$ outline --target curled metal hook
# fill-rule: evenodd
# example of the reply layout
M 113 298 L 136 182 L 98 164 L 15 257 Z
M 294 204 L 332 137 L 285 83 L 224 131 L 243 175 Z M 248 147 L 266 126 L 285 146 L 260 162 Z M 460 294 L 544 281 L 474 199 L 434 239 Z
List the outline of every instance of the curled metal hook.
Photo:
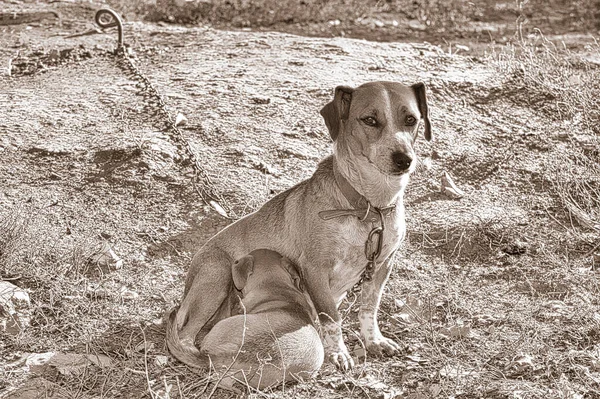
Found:
M 95 21 L 97 25 L 104 29 L 104 28 L 117 27 L 118 29 L 118 46 L 117 51 L 123 47 L 123 23 L 121 17 L 114 11 L 110 9 L 101 9 L 96 12 L 95 17 Z M 111 18 L 107 20 L 106 17 L 107 15 Z

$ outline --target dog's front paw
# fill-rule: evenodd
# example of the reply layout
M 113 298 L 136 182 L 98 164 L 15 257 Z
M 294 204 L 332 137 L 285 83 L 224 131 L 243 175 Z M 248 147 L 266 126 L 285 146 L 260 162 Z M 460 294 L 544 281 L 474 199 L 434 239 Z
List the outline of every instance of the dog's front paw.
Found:
M 336 366 L 339 369 L 343 371 L 348 371 L 354 367 L 354 361 L 350 355 L 346 346 L 344 345 L 340 348 L 337 347 L 335 351 L 328 352 L 327 356 L 330 362 Z
M 369 352 L 376 355 L 383 355 L 381 354 L 393 355 L 400 349 L 400 345 L 393 340 L 385 337 L 383 335 L 379 335 L 366 342 L 366 347 Z

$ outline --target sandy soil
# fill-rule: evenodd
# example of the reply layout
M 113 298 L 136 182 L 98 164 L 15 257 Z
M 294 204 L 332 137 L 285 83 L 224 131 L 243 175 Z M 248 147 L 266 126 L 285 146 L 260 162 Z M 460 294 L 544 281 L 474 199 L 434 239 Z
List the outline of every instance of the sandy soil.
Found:
M 357 85 L 370 80 L 423 81 L 428 85 L 434 143 L 418 142 L 418 155 L 431 160 L 431 168 L 421 167 L 412 179 L 407 198 L 409 238 L 400 255 L 381 308 L 383 333 L 396 338 L 405 348 L 395 358 L 367 358 L 365 367 L 345 376 L 326 366 L 317 380 L 285 389 L 274 397 L 495 397 L 597 397 L 600 393 L 600 310 L 597 267 L 591 250 L 598 241 L 597 231 L 583 229 L 564 212 L 552 184 L 560 161 L 577 173 L 581 167 L 564 155 L 598 149 L 595 136 L 571 118 L 552 117 L 518 94 L 490 57 L 455 54 L 429 43 L 382 43 L 346 38 L 315 38 L 275 32 L 229 31 L 132 21 L 126 25 L 126 39 L 137 65 L 163 95 L 173 116 L 180 112 L 189 120 L 182 128 L 234 219 L 256 209 L 269 197 L 311 175 L 318 160 L 330 153 L 330 140 L 318 111 L 331 98 L 335 85 Z M 140 92 L 135 77 L 127 73 L 113 54 L 115 32 L 68 38 L 68 34 L 93 29 L 91 4 L 62 4 L 63 20 L 0 27 L 0 212 L 5 227 L 23 222 L 22 244 L 10 258 L 1 256 L 0 276 L 29 291 L 34 309 L 32 326 L 19 336 L 7 336 L 0 345 L 3 376 L 1 388 L 8 392 L 37 374 L 22 364 L 29 352 L 105 353 L 113 362 L 109 367 L 76 375 L 45 370 L 41 375 L 66 397 L 123 397 L 193 397 L 203 391 L 196 376 L 167 355 L 160 317 L 180 299 L 185 271 L 194 252 L 207 238 L 231 222 L 199 199 L 185 153 L 163 128 L 165 120 Z M 85 260 L 106 241 L 124 261 L 122 269 L 100 268 Z M 441 194 L 439 184 L 445 170 L 466 194 L 460 201 Z M 352 332 L 358 330 L 353 308 L 345 311 L 350 348 L 360 347 Z M 20 3 L 0 2 L 3 7 L 20 8 Z M 9 58 L 13 64 L 12 77 L 6 72 Z M 106 296 L 89 295 L 101 288 Z

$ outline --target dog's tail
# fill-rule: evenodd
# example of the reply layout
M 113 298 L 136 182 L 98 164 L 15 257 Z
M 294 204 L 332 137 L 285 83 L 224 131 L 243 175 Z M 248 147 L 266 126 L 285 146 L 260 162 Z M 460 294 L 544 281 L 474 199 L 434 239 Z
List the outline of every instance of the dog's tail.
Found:
M 177 318 L 179 309 L 175 307 L 167 318 L 166 333 L 166 340 L 167 346 L 171 354 L 177 359 L 187 365 L 196 369 L 204 370 L 208 368 L 210 364 L 210 361 L 207 355 L 202 354 L 193 343 L 188 344 L 184 344 L 179 337 Z

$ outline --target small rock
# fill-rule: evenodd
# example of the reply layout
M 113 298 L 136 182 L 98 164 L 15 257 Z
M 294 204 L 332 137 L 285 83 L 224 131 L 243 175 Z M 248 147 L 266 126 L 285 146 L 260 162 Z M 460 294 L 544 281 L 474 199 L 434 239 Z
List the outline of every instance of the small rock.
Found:
M 46 60 L 52 62 L 57 62 L 59 59 L 60 61 L 60 54 L 58 50 L 56 49 L 52 49 L 48 54 L 46 58 Z
M 109 267 L 115 270 L 120 270 L 123 266 L 123 261 L 113 250 L 108 242 L 104 242 L 102 246 L 95 254 L 91 256 L 91 261 L 102 267 Z
M 249 160 L 252 166 L 257 170 L 258 170 L 263 173 L 273 175 L 278 175 L 278 172 L 276 168 L 269 164 L 255 157 L 251 156 L 248 156 Z
M 35 155 L 46 156 L 60 156 L 69 155 L 76 151 L 80 150 L 80 148 L 72 147 L 65 143 L 61 142 L 54 142 L 46 141 L 48 142 L 38 143 L 31 147 L 26 150 L 29 154 Z
M 27 380 L 16 389 L 8 393 L 2 396 L 2 399 L 23 399 L 52 398 L 67 398 L 71 396 L 68 392 L 57 384 L 51 382 L 41 377 L 37 377 L 32 379 Z
M 440 335 L 444 336 L 448 338 L 455 338 L 460 339 L 469 337 L 471 333 L 471 329 L 470 326 L 455 325 L 448 328 L 442 328 L 440 331 Z
M 155 357 L 155 362 L 157 366 L 161 367 L 165 366 L 168 362 L 168 356 L 158 355 Z
M 441 385 L 439 384 L 433 384 L 429 387 L 429 391 L 433 397 L 435 397 L 439 395 L 441 393 L 442 389 Z
M 0 330 L 12 335 L 16 335 L 24 329 L 29 326 L 31 318 L 31 305 L 28 293 L 19 287 L 7 281 L 0 281 Z
M 458 199 L 464 197 L 465 193 L 460 189 L 456 186 L 448 172 L 444 171 L 444 175 L 442 176 L 441 183 L 441 191 L 447 196 L 451 198 Z
M 228 218 L 228 215 L 224 208 L 218 203 L 216 201 L 212 200 L 210 200 L 209 203 L 220 215 L 226 218 Z
M 39 372 L 43 367 L 56 353 L 54 352 L 48 352 L 44 353 L 37 353 L 31 354 L 27 357 L 24 364 L 28 367 L 30 371 L 35 372 Z
M 431 157 L 426 157 L 421 160 L 420 164 L 425 170 L 430 171 L 433 167 L 433 162 Z
M 362 346 L 358 346 L 353 350 L 353 354 L 356 358 L 361 359 L 365 357 L 366 357 L 366 353 L 365 348 L 362 347 Z
M 44 372 L 51 371 L 63 376 L 74 376 L 81 375 L 89 364 L 89 362 L 83 355 L 75 354 L 57 353 L 47 362 L 41 371 Z
M 111 358 L 105 355 L 101 354 L 85 354 L 87 355 L 82 355 L 86 358 L 92 363 L 100 368 L 111 367 L 113 363 Z
M 129 301 L 137 299 L 139 296 L 139 294 L 137 292 L 133 291 L 130 290 L 125 287 L 124 286 L 121 290 L 120 294 L 122 299 L 126 301 Z
M 187 124 L 188 120 L 182 113 L 178 113 L 176 117 L 175 124 L 175 126 L 182 126 Z
M 521 255 L 526 253 L 529 246 L 525 243 L 518 240 L 514 242 L 509 244 L 504 245 L 501 249 L 501 251 L 507 254 L 512 255 Z
M 532 356 L 528 354 L 523 354 L 516 356 L 507 368 L 510 369 L 514 369 L 519 372 L 523 372 L 535 369 L 534 368 L 534 360 Z
M 92 300 L 105 299 L 110 297 L 110 293 L 107 289 L 102 287 L 98 287 L 90 285 L 87 289 L 86 292 L 86 296 Z
M 168 160 L 179 161 L 180 157 L 178 148 L 170 141 L 169 137 L 159 132 L 155 132 L 144 135 L 143 140 L 142 148 L 151 152 L 159 155 L 164 159 Z M 156 167 L 162 168 L 166 165 L 162 164 Z
M 91 365 L 93 365 L 100 368 L 111 367 L 113 362 L 108 356 L 100 354 L 88 354 L 66 353 L 56 353 L 43 363 L 41 367 L 37 367 L 37 370 L 31 370 L 39 373 L 43 372 L 44 373 L 48 372 L 57 373 L 64 376 L 76 376 L 82 374 Z
M 410 29 L 423 31 L 427 29 L 427 26 L 422 23 L 421 21 L 417 20 L 409 20 L 408 23 Z
M 251 101 L 256 104 L 260 104 L 262 105 L 269 104 L 271 101 L 272 100 L 268 97 L 259 96 L 255 96 L 251 98 Z

